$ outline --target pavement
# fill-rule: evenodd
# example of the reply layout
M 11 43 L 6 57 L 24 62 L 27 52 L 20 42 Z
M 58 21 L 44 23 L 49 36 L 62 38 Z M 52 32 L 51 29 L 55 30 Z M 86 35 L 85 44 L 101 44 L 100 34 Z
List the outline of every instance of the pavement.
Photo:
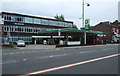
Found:
M 50 49 L 48 50 L 53 49 L 57 49 L 55 50 L 64 49 L 74 49 L 88 47 L 101 46 L 114 45 L 120 45 L 120 44 L 107 44 L 97 45 L 93 45 L 79 46 L 74 46 L 60 47 L 56 47 L 56 45 L 43 45 L 37 44 L 35 45 L 26 45 L 26 47 L 16 47 L 18 46 L 11 47 L 6 47 L 9 48 L 24 49 Z M 5 48 L 5 47 L 4 46 L 4 48 Z
M 109 58 L 104 59 L 97 61 L 92 62 L 80 65 L 79 64 L 76 66 L 65 68 L 57 70 L 50 71 L 45 73 L 46 74 L 118 74 L 118 64 L 120 64 L 118 61 L 118 56 L 112 56 L 112 55 L 117 54 L 119 53 L 119 49 L 117 44 L 114 44 L 110 45 L 104 45 L 86 46 L 82 46 L 79 48 L 67 48 L 67 50 L 65 46 L 65 48 L 49 49 L 15 49 L 13 48 L 5 50 L 7 49 L 5 48 L 3 49 L 2 56 L 3 61 L 0 64 L 2 64 L 3 73 L 6 74 L 23 74 L 35 73 L 35 71 L 37 71 L 36 75 L 37 74 L 43 70 L 47 69 L 45 70 L 54 69 L 54 67 L 62 67 L 62 66 L 71 64 L 75 63 L 75 64 L 79 62 L 85 63 L 84 61 L 92 60 L 95 59 L 99 58 L 106 57 L 108 56 Z M 110 57 L 111 55 L 112 57 Z
M 14 48 L 21 49 L 55 49 L 56 45 L 26 45 L 26 47 L 16 47 Z

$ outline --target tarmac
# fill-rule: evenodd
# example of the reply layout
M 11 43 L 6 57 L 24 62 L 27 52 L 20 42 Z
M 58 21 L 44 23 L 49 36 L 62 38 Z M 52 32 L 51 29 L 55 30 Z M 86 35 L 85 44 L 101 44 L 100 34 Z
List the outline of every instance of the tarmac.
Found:
M 81 45 L 77 46 L 79 45 L 75 46 L 68 46 L 64 47 L 66 46 L 62 47 L 56 47 L 56 45 L 47 45 L 35 44 L 37 45 L 33 44 L 35 45 L 27 45 L 24 47 L 19 47 L 15 46 L 15 45 L 11 47 L 9 46 L 3 46 L 9 48 L 23 49 L 47 49 L 45 50 L 49 49 L 47 50 L 53 49 L 57 50 L 62 49 L 74 49 L 86 47 L 90 47 L 101 46 L 114 45 L 118 45 L 119 48 L 120 46 L 120 44 L 107 44 L 95 45 L 91 45 L 79 46 Z
M 42 45 L 36 44 L 38 45 L 27 45 L 24 47 L 19 47 L 15 46 L 15 48 L 20 49 L 55 49 L 56 47 L 56 45 Z

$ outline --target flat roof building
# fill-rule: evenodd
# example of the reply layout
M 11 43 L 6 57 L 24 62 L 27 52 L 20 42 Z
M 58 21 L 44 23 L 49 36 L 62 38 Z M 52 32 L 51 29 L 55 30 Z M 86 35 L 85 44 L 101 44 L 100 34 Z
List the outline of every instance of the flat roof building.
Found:
M 69 21 L 61 21 L 54 19 L 41 17 L 28 15 L 20 14 L 16 13 L 2 12 L 0 13 L 2 14 L 0 14 L 3 20 L 4 20 L 2 25 L 3 27 L 2 29 L 3 33 L 2 35 L 5 40 L 5 41 L 9 41 L 14 42 L 18 40 L 24 40 L 26 42 L 31 42 L 33 41 L 32 38 L 33 40 L 32 36 L 39 36 L 41 35 L 37 32 L 40 31 L 51 30 L 55 29 L 68 28 L 73 28 L 73 22 Z

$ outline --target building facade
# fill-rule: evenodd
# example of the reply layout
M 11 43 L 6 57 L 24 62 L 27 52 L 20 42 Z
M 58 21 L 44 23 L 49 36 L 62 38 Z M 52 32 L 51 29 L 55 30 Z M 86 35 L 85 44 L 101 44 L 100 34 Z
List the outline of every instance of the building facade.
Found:
M 69 21 L 61 21 L 54 19 L 40 17 L 28 15 L 18 14 L 16 13 L 2 12 L 1 11 L 0 15 L 3 22 L 3 24 L 1 24 L 2 28 L 1 26 L 2 30 L 2 36 L 4 40 L 4 42 L 14 42 L 18 40 L 23 40 L 28 43 L 32 43 L 34 38 L 32 37 L 37 36 L 41 36 L 38 32 L 38 31 L 42 31 L 55 29 L 68 28 L 73 28 L 73 22 Z
M 120 26 L 118 26 L 119 23 L 118 20 L 115 21 L 112 23 L 108 21 L 109 22 L 102 22 L 96 25 L 91 29 L 95 31 L 100 31 L 104 32 L 104 33 L 106 36 L 106 40 L 111 41 L 112 40 L 116 42 L 119 42 L 120 40 Z

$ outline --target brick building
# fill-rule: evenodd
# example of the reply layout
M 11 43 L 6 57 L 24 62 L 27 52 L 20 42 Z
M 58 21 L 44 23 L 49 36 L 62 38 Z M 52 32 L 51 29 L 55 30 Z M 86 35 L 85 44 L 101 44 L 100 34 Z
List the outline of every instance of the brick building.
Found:
M 115 42 L 120 41 L 120 28 L 119 24 L 120 24 L 117 19 L 116 21 L 112 22 L 112 23 L 108 21 L 106 22 L 101 22 L 93 27 L 92 30 L 96 31 L 100 31 L 104 32 L 104 33 L 106 36 L 106 40 L 114 40 Z

